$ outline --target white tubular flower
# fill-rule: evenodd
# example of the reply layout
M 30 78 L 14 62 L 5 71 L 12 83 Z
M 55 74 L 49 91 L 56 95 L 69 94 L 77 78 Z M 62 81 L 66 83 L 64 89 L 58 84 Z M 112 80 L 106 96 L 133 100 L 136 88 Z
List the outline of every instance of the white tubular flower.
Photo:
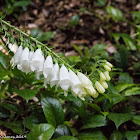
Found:
M 110 72 L 111 70 L 111 69 L 108 65 L 104 65 L 104 68 L 105 70 Z
M 104 74 L 102 73 L 104 72 L 100 72 L 100 80 L 102 81 L 106 80 L 106 78 Z
M 64 65 L 64 63 L 60 69 L 59 74 L 59 81 L 58 85 L 65 91 L 69 89 L 67 88 L 69 88 L 71 84 L 70 77 L 69 73 L 67 69 Z
M 100 81 L 101 85 L 105 88 L 103 89 L 107 89 L 108 88 L 108 84 L 104 81 Z
M 104 87 L 97 81 L 95 82 L 95 86 L 99 93 L 104 93 L 105 91 Z
M 21 45 L 17 50 L 13 58 L 13 65 L 12 63 L 13 68 L 17 65 L 21 63 L 21 56 L 23 49 Z
M 9 43 L 8 46 L 10 50 L 14 53 L 17 51 L 18 47 L 16 43 L 16 42 L 13 44 Z
M 30 67 L 32 71 L 36 71 L 36 74 L 38 80 L 40 76 L 41 73 L 42 75 L 43 70 L 44 60 L 44 56 L 42 54 L 41 49 L 37 49 L 34 54 L 33 53 L 32 59 L 30 63 Z
M 81 87 L 79 92 L 78 96 L 81 100 L 85 100 L 85 98 L 83 98 L 89 94 L 85 91 L 84 87 Z
M 58 84 L 59 80 L 59 67 L 58 63 L 56 63 L 53 68 L 53 73 L 50 83 L 51 88 L 52 87 Z
M 33 57 L 34 53 L 35 52 L 31 51 L 29 53 L 29 60 L 31 61 Z
M 107 81 L 110 81 L 111 79 L 109 75 L 109 73 L 110 72 L 106 71 L 104 73 L 105 76 Z
M 30 72 L 30 64 L 29 55 L 29 51 L 28 47 L 25 47 L 25 48 L 22 53 L 21 58 L 21 67 L 22 67 L 21 71 L 25 72 L 26 74 Z
M 77 95 L 79 93 L 80 89 L 79 87 L 81 84 L 80 80 L 79 80 L 77 75 L 71 70 L 69 70 L 69 72 L 71 83 L 71 87 L 72 91 L 76 93 Z
M 85 75 L 80 72 L 77 73 L 79 74 L 77 74 L 80 81 L 84 87 L 87 87 L 92 86 L 92 83 Z
M 43 74 L 47 82 L 49 83 L 52 77 L 53 72 L 52 74 L 53 70 L 53 61 L 51 56 L 50 55 L 48 56 L 47 57 L 44 63 Z

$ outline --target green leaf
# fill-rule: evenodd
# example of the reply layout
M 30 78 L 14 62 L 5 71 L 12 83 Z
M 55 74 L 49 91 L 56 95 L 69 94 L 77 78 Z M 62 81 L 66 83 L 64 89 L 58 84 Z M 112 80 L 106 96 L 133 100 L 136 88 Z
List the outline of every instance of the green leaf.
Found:
M 107 122 L 106 117 L 105 117 L 101 115 L 93 115 L 92 117 L 88 119 L 86 123 L 83 125 L 81 129 L 83 129 L 94 128 L 102 126 L 106 126 L 107 124 Z
M 55 128 L 55 132 L 53 136 L 55 138 L 62 136 L 68 135 L 67 136 L 71 135 L 71 132 L 69 128 L 65 125 L 58 125 L 56 129 Z
M 9 74 L 11 72 L 7 70 L 3 70 L 5 71 L 0 71 L 0 81 L 4 79 L 3 78 Z
M 97 0 L 98 4 L 98 6 L 103 7 L 101 6 L 105 6 L 105 0 Z
M 109 140 L 122 140 L 122 134 L 117 130 L 116 129 L 113 133 L 112 132 Z
M 80 140 L 107 140 L 107 138 L 103 135 L 101 131 L 94 131 L 90 133 L 81 133 L 77 136 L 79 139 Z
M 125 82 L 129 84 L 131 84 L 132 83 L 133 85 L 133 78 L 128 74 L 130 73 L 121 73 L 119 77 L 119 82 Z
M 10 111 L 1 106 L 0 107 L 0 118 L 8 118 L 10 114 Z
M 35 126 L 40 123 L 40 118 L 39 117 L 41 116 L 32 115 L 28 117 L 27 117 L 25 121 L 25 126 L 29 129 L 31 129 Z
M 4 124 L 4 126 L 10 129 L 15 133 L 17 134 L 21 134 L 23 131 L 23 126 L 21 121 L 15 121 L 13 122 L 9 122 Z
M 77 52 L 82 56 L 83 56 L 83 53 L 81 49 L 76 45 L 72 45 Z
M 79 23 L 79 19 L 80 19 L 79 15 L 73 15 L 69 23 L 69 24 L 71 27 L 77 25 Z
M 0 51 L 0 62 L 3 66 L 5 69 L 8 64 L 8 60 L 5 54 Z
M 64 121 L 64 114 L 63 109 L 61 104 L 57 99 L 49 97 L 42 97 L 41 102 L 42 106 L 46 119 L 47 120 L 49 124 L 53 125 L 55 127 L 58 125 L 63 123 Z
M 19 7 L 28 6 L 31 2 L 31 0 L 23 0 L 19 1 L 15 1 L 13 6 L 15 7 Z
M 134 50 L 138 49 L 136 48 L 136 44 L 134 40 L 127 34 L 123 34 L 121 35 L 123 39 L 123 40 L 125 43 L 128 48 L 129 46 L 129 49 L 134 51 Z
M 54 32 L 53 31 L 49 31 L 44 33 L 40 36 L 39 41 L 43 42 L 41 41 L 48 41 L 54 37 Z
M 135 24 L 139 24 L 140 22 L 140 12 L 138 11 L 133 11 L 131 12 L 132 16 L 133 19 Z
M 107 6 L 106 9 L 107 12 L 115 22 L 116 22 L 120 21 L 124 19 L 122 12 L 118 9 L 112 6 Z
M 140 115 L 135 115 L 134 117 L 133 115 L 132 121 L 136 124 L 140 125 Z
M 56 139 L 50 139 L 53 140 L 78 140 L 78 139 L 72 136 L 64 136 L 60 137 Z
M 118 92 L 121 92 L 126 89 L 135 85 L 136 84 L 130 84 L 123 82 L 120 83 L 116 85 L 118 86 L 114 87 L 116 88 Z
M 20 90 L 18 89 L 12 89 L 12 91 L 17 93 L 18 94 L 23 98 L 27 101 L 25 102 L 28 102 L 28 100 L 33 98 L 37 93 L 38 91 L 37 90 L 29 89 Z
M 18 109 L 16 105 L 11 104 L 4 102 L 0 104 L 2 106 L 8 110 L 16 112 L 18 111 Z
M 134 87 L 134 88 L 126 90 L 124 93 L 125 96 L 140 95 L 140 87 Z
M 108 118 L 114 122 L 117 129 L 118 129 L 119 126 L 123 123 L 129 121 L 132 117 L 132 115 L 127 113 L 109 113 L 108 116 Z
M 138 131 L 126 131 L 125 135 L 127 139 L 128 140 L 138 140 L 138 134 L 140 134 L 140 130 L 136 130 Z
M 37 28 L 38 29 L 32 29 L 30 35 L 35 38 L 40 38 L 41 36 L 41 30 Z
M 27 139 L 30 140 L 49 140 L 52 136 L 54 132 L 54 127 L 52 125 L 48 124 L 44 124 L 46 123 L 42 124 L 41 124 L 34 126 L 30 133 L 27 135 Z

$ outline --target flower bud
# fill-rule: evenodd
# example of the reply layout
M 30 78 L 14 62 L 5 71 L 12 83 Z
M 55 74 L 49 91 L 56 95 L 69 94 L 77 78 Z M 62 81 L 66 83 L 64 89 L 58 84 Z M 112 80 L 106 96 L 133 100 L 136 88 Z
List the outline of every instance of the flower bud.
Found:
M 97 81 L 95 82 L 95 86 L 99 93 L 104 93 L 105 91 L 104 87 Z
M 53 68 L 52 74 L 53 72 L 52 77 L 50 81 L 50 86 L 52 87 L 58 84 L 59 80 L 59 67 L 58 63 L 56 63 Z
M 101 85 L 106 89 L 108 88 L 108 84 L 104 81 L 100 81 Z
M 107 64 L 111 69 L 113 66 L 110 62 L 106 62 L 106 66 Z
M 64 63 L 60 69 L 59 74 L 59 81 L 58 85 L 64 90 L 65 90 L 65 91 L 69 89 L 67 88 L 69 88 L 71 84 L 70 77 L 69 73 L 67 69 L 64 65 Z
M 89 95 L 94 96 L 96 93 L 96 91 L 93 86 L 88 86 L 90 87 L 86 87 L 85 89 Z
M 81 100 L 85 100 L 84 97 L 89 94 L 85 91 L 84 87 L 81 86 L 78 96 Z
M 100 80 L 102 81 L 106 80 L 106 78 L 104 74 L 102 73 L 104 72 L 100 72 Z
M 111 79 L 109 75 L 109 73 L 110 72 L 106 71 L 104 73 L 105 76 L 107 81 L 110 81 Z
M 104 68 L 105 70 L 110 72 L 111 70 L 111 69 L 108 65 L 104 65 Z
M 85 75 L 80 72 L 77 73 L 79 74 L 77 74 L 80 81 L 84 87 L 87 87 L 92 86 L 92 83 Z
M 96 93 L 93 95 L 92 96 L 93 98 L 97 98 L 99 94 L 98 94 L 97 90 Z

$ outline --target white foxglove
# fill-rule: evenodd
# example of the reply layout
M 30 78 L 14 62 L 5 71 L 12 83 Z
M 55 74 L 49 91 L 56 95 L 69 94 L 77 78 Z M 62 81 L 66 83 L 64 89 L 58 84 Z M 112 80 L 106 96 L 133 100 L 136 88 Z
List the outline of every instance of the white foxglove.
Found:
M 35 52 L 31 51 L 29 53 L 29 60 L 31 61 L 33 57 L 34 53 Z
M 13 58 L 13 65 L 12 66 L 14 67 L 19 64 L 21 63 L 21 56 L 23 49 L 21 45 L 17 50 Z
M 92 86 L 92 83 L 85 75 L 80 72 L 77 73 L 79 74 L 77 74 L 80 81 L 84 87 L 87 87 Z
M 79 92 L 78 97 L 83 100 L 86 100 L 83 98 L 89 94 L 85 91 L 84 87 L 81 87 Z
M 85 89 L 89 95 L 93 96 L 93 98 L 96 93 L 96 91 L 93 86 L 88 86 L 90 87 L 86 87 Z
M 37 80 L 38 78 L 39 80 L 40 74 L 44 73 L 43 72 L 44 60 L 44 56 L 42 54 L 41 49 L 37 49 L 34 54 L 33 53 L 32 59 L 30 63 L 31 72 L 32 71 L 36 71 Z
M 53 72 L 52 77 L 50 81 L 50 86 L 52 87 L 58 84 L 59 80 L 59 67 L 58 63 L 56 63 L 53 68 Z
M 81 83 L 77 75 L 71 70 L 69 70 L 69 72 L 71 83 L 71 88 L 74 93 L 78 94 L 80 90 L 79 87 L 80 85 L 81 87 Z
M 21 67 L 22 67 L 21 71 L 25 72 L 26 74 L 30 72 L 30 64 L 29 55 L 29 51 L 28 47 L 24 47 L 26 48 L 22 51 L 21 60 Z
M 70 77 L 69 73 L 67 69 L 63 64 L 61 68 L 60 67 L 59 76 L 59 82 L 58 85 L 65 91 L 69 89 L 67 88 L 69 88 L 71 84 Z

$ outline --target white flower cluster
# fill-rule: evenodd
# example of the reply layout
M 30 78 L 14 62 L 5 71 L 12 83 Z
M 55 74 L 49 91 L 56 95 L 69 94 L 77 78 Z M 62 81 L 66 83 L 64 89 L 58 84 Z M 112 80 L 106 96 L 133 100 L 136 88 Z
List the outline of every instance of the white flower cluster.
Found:
M 96 89 L 99 91 L 97 92 L 93 86 L 92 82 L 83 74 L 79 72 L 78 71 L 77 75 L 70 69 L 68 70 L 63 63 L 60 69 L 58 63 L 53 64 L 53 61 L 51 56 L 50 55 L 46 57 L 46 60 L 44 57 L 42 54 L 42 53 L 41 49 L 37 49 L 35 52 L 31 51 L 29 51 L 28 47 L 26 47 L 23 49 L 21 45 L 17 50 L 14 56 L 11 61 L 13 67 L 17 66 L 17 68 L 23 72 L 27 73 L 26 74 L 31 72 L 35 72 L 36 74 L 37 79 L 39 79 L 41 74 L 43 74 L 44 78 L 44 84 L 45 88 L 47 88 L 47 84 L 50 84 L 51 87 L 56 86 L 56 87 L 60 86 L 64 91 L 65 94 L 68 89 L 70 89 L 72 93 L 76 98 L 77 96 L 81 99 L 84 100 L 84 97 L 88 95 L 89 95 L 95 98 L 98 97 L 98 92 L 101 93 L 104 88 L 107 88 L 107 84 L 106 84 L 105 80 L 110 80 L 110 78 L 107 70 L 106 72 L 100 74 L 101 80 L 101 85 L 98 81 L 95 83 Z M 107 66 L 109 66 L 108 63 Z

